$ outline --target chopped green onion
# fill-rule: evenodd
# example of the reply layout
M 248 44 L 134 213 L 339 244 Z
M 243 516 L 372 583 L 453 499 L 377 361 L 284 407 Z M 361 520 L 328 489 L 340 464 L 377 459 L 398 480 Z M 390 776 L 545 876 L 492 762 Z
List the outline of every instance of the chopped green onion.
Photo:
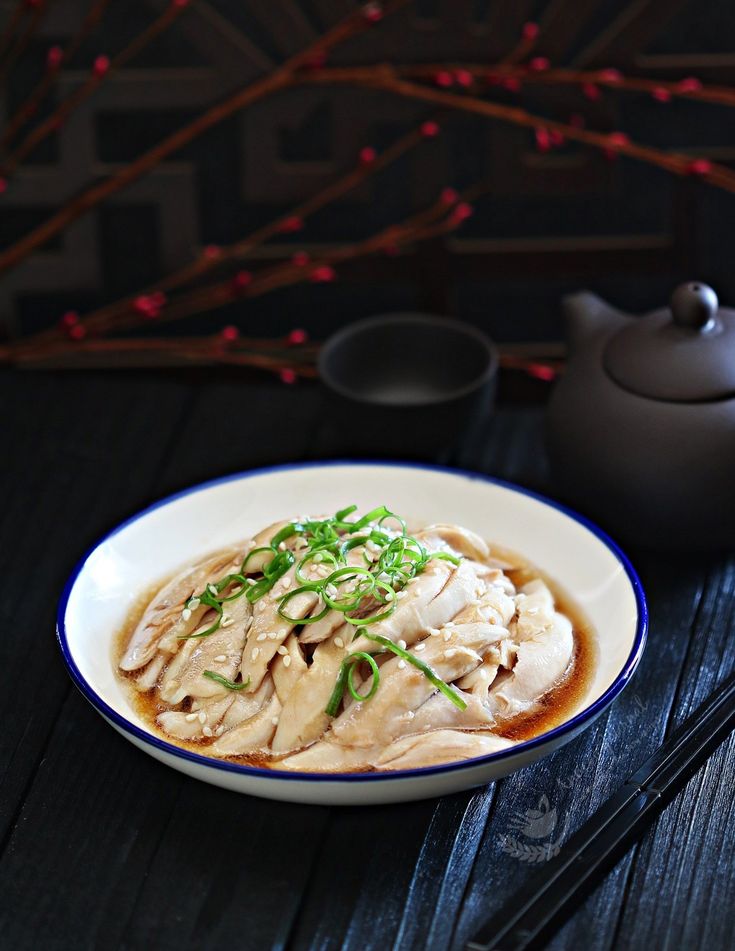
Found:
M 318 615 L 301 618 L 299 617 L 294 618 L 288 615 L 284 612 L 284 607 L 291 599 L 300 594 L 308 592 L 314 592 L 321 595 L 322 587 L 319 583 L 310 582 L 290 591 L 281 598 L 279 603 L 278 612 L 279 616 L 288 621 L 295 624 L 308 624 L 315 623 L 325 617 L 330 609 L 327 604 Z
M 347 516 L 351 514 L 357 510 L 357 505 L 353 504 L 337 512 L 335 516 L 336 521 L 340 522 L 344 520 Z
M 386 637 L 372 634 L 367 631 L 363 631 L 364 636 L 380 644 L 420 670 L 434 686 L 438 689 L 457 707 L 461 710 L 466 709 L 466 702 L 444 681 L 435 673 L 431 667 Z
M 354 699 L 358 702 L 366 701 L 372 698 L 377 690 L 379 683 L 379 669 L 373 657 L 366 652 L 358 651 L 347 656 L 342 662 L 336 682 L 325 711 L 330 718 L 336 716 L 344 695 L 345 687 L 347 687 Z M 359 694 L 354 686 L 352 678 L 356 660 L 363 660 L 371 665 L 373 681 L 369 694 L 363 695 Z
M 238 691 L 246 688 L 250 683 L 250 677 L 245 681 L 241 683 L 236 683 L 215 672 L 208 670 L 203 671 L 203 676 L 204 676 L 214 681 L 230 690 Z

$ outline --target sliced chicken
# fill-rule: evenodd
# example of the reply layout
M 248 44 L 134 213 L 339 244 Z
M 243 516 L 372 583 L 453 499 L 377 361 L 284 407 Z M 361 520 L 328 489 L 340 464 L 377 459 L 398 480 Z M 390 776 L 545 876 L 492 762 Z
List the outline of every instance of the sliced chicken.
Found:
M 484 756 L 506 749 L 513 745 L 512 741 L 489 733 L 466 733 L 453 730 L 438 730 L 434 732 L 405 737 L 390 744 L 377 759 L 375 764 L 378 768 L 392 770 L 413 769 Z
M 226 732 L 208 747 L 208 751 L 218 756 L 231 756 L 242 755 L 266 749 L 275 732 L 281 707 L 278 697 L 275 692 L 260 711 L 234 728 Z
M 160 590 L 144 613 L 130 640 L 127 648 L 120 662 L 120 667 L 126 671 L 136 670 L 148 663 L 154 656 L 159 641 L 175 625 L 178 629 L 177 634 L 189 633 L 197 623 L 194 611 L 188 622 L 182 620 L 181 615 L 185 602 L 212 580 L 220 577 L 226 568 L 238 555 L 242 549 L 230 548 L 220 551 L 194 566 L 188 566 L 180 572 Z
M 261 597 L 253 604 L 253 616 L 242 658 L 241 671 L 243 681 L 250 680 L 249 692 L 256 692 L 268 670 L 271 661 L 294 627 L 294 622 L 286 620 L 278 613 L 280 598 L 297 584 L 295 580 L 295 567 L 292 567 L 274 586 L 272 590 Z M 308 591 L 297 595 L 288 601 L 285 608 L 290 618 L 302 618 L 308 615 L 317 604 L 319 599 L 316 593 Z
M 234 699 L 231 693 L 210 698 L 202 702 L 193 704 L 190 712 L 166 711 L 160 714 L 157 718 L 158 725 L 167 733 L 181 739 L 196 739 L 216 735 L 221 721 Z
M 370 634 L 386 637 L 396 643 L 401 640 L 410 646 L 429 629 L 435 629 L 450 621 L 463 609 L 479 596 L 485 586 L 469 565 L 463 562 L 456 568 L 448 562 L 436 560 L 429 563 L 424 573 L 410 583 L 405 590 L 407 596 L 400 601 L 394 613 L 384 620 L 369 626 Z M 370 650 L 370 641 L 361 635 L 352 644 L 352 650 Z
M 298 638 L 292 633 L 278 649 L 278 654 L 271 665 L 274 684 L 281 704 L 284 706 L 300 678 L 305 675 L 308 669 Z
M 230 730 L 256 715 L 271 698 L 274 693 L 274 683 L 272 678 L 269 674 L 264 680 L 256 692 L 252 694 L 247 694 L 242 691 L 233 692 L 234 696 L 232 702 L 224 716 L 222 723 L 225 730 Z
M 431 550 L 437 550 L 441 548 L 448 548 L 457 553 L 482 562 L 487 559 L 490 553 L 487 543 L 477 534 L 463 527 L 451 524 L 437 523 L 424 528 L 417 533 L 416 537 L 425 544 L 432 540 Z
M 366 747 L 390 742 L 394 738 L 409 732 L 410 724 L 417 710 L 437 689 L 422 671 L 398 656 L 381 665 L 379 689 L 370 700 L 350 705 L 333 723 L 330 731 L 336 740 L 347 745 Z M 423 642 L 425 649 L 415 654 L 444 681 L 450 683 L 481 664 L 481 654 L 496 636 L 494 627 L 483 622 L 446 628 Z M 452 701 L 442 695 L 442 701 L 451 706 Z
M 498 717 L 507 718 L 533 709 L 539 700 L 559 682 L 567 671 L 572 659 L 574 644 L 572 623 L 563 615 L 555 611 L 549 624 L 539 629 L 518 644 L 516 661 L 511 674 L 495 682 L 490 688 L 488 696 L 488 706 Z
M 156 684 L 162 671 L 167 659 L 167 655 L 159 651 L 154 657 L 135 679 L 136 688 L 141 692 L 146 692 L 152 689 Z
M 332 638 L 319 644 L 314 652 L 311 665 L 295 684 L 286 699 L 272 746 L 274 752 L 283 753 L 312 743 L 320 737 L 330 723 L 325 710 L 336 683 L 342 661 L 350 649 L 340 635 L 342 628 Z

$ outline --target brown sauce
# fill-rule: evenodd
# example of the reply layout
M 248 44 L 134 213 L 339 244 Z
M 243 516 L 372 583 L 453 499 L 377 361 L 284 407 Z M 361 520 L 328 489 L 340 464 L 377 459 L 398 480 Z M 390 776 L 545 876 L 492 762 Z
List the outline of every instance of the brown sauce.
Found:
M 535 578 L 541 578 L 552 592 L 557 609 L 573 622 L 574 650 L 569 666 L 559 683 L 539 700 L 536 710 L 498 723 L 490 732 L 518 742 L 539 736 L 569 719 L 579 709 L 592 681 L 597 661 L 597 641 L 592 625 L 570 595 L 552 578 L 513 551 L 492 545 L 492 558 L 503 562 L 503 571 L 518 589 Z M 119 662 L 135 629 L 155 594 L 170 580 L 170 576 L 162 579 L 145 590 L 132 606 L 124 623 L 113 638 L 112 661 L 118 677 L 125 685 L 131 705 L 153 732 L 169 743 L 205 755 L 207 746 L 214 742 L 214 738 L 183 740 L 170 736 L 158 727 L 156 719 L 160 713 L 172 709 L 187 710 L 188 700 L 174 708 L 158 699 L 155 691 L 142 692 L 136 688 L 134 682 L 140 671 L 126 672 L 120 670 Z M 248 754 L 218 759 L 256 767 L 277 769 L 279 757 L 262 754 Z M 370 767 L 351 772 L 370 772 Z

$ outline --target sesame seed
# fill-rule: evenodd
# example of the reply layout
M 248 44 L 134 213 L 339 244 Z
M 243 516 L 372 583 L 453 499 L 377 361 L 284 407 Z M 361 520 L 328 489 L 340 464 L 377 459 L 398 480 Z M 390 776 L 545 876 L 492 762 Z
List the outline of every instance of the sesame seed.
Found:
M 408 719 L 413 719 L 415 716 L 415 712 L 411 710 L 407 712 Z
M 214 734 L 214 735 L 218 737 L 221 736 L 224 731 L 224 727 L 225 726 L 221 725 L 215 729 Z
M 193 721 L 198 719 L 198 715 L 195 711 L 194 713 L 190 713 L 185 716 L 185 720 L 189 722 L 193 722 Z
M 189 599 L 187 606 L 192 611 L 197 609 L 200 605 L 200 599 L 196 597 Z
M 224 662 L 227 660 L 227 656 L 224 654 L 220 654 L 214 658 L 214 661 L 220 663 Z
M 406 665 L 406 664 L 405 660 L 401 659 L 398 663 L 398 665 L 397 665 L 399 669 L 405 669 Z
M 291 658 L 289 655 L 285 655 L 283 659 L 283 663 L 284 667 L 288 668 L 290 666 L 291 662 Z
M 225 628 L 231 626 L 234 622 L 233 618 L 228 615 L 223 614 L 221 621 L 221 627 Z
M 457 648 L 450 648 L 445 651 L 444 656 L 446 658 L 450 658 L 454 656 L 457 652 Z
M 451 639 L 452 635 L 452 631 L 445 631 L 443 635 L 443 638 L 445 642 L 447 642 Z
M 338 595 L 338 591 L 334 584 L 330 584 L 326 586 L 325 591 L 329 597 L 334 598 Z
M 262 642 L 266 640 L 267 636 L 268 636 L 266 632 L 259 633 L 256 639 L 258 642 Z
M 283 541 L 279 543 L 278 547 L 279 551 L 284 551 L 286 550 L 286 546 L 285 541 Z
M 400 648 L 406 649 L 407 645 L 406 641 L 402 639 L 399 639 L 397 643 Z
M 241 592 L 242 590 L 242 586 L 236 586 L 231 589 L 231 593 L 233 594 L 237 594 Z
M 344 648 L 345 644 L 344 645 L 344 640 L 340 637 L 335 637 L 334 642 L 335 646 L 339 648 Z
M 414 649 L 417 653 L 418 652 L 425 650 L 426 645 L 423 643 L 419 643 L 421 644 L 416 645 Z
M 279 636 L 277 632 L 268 632 L 267 637 L 267 639 L 272 640 L 276 640 Z
M 251 655 L 251 659 L 253 662 L 256 661 L 259 655 L 260 651 L 260 649 L 256 647 L 252 649 Z
M 200 710 L 198 714 L 198 718 L 200 722 L 200 723 L 204 724 L 207 720 L 207 716 L 206 711 L 202 710 Z
M 254 583 L 256 583 L 255 579 L 251 578 L 247 578 L 246 581 L 247 584 L 251 586 L 256 584 Z
M 207 584 L 207 589 L 212 595 L 216 596 L 218 593 L 217 589 L 215 585 L 211 583 Z
M 290 577 L 284 577 L 282 580 L 282 586 L 284 590 L 288 589 L 291 586 L 292 580 Z
M 392 591 L 388 591 L 385 595 L 385 601 L 388 602 L 394 601 L 393 600 L 395 596 L 393 592 Z
M 404 599 L 406 595 L 406 590 L 402 590 L 397 593 L 396 598 L 399 600 Z
M 188 621 L 191 617 L 191 610 L 187 608 L 185 608 L 182 612 L 182 618 L 184 621 Z
M 439 636 L 441 632 L 437 629 L 433 628 L 429 628 L 429 635 L 432 636 Z
M 277 649 L 278 654 L 282 655 L 286 655 L 288 654 L 288 650 L 287 649 L 284 645 L 280 645 Z
M 273 725 L 278 725 L 279 719 L 279 717 L 278 716 L 274 716 L 271 721 Z
M 313 559 L 315 563 L 319 563 L 323 561 L 323 553 L 319 552 L 314 556 L 314 559 Z
M 204 726 L 202 731 L 205 737 L 211 737 L 213 734 L 212 728 L 208 726 Z
M 321 565 L 318 569 L 318 575 L 323 578 L 325 578 L 331 574 L 330 567 L 326 565 Z

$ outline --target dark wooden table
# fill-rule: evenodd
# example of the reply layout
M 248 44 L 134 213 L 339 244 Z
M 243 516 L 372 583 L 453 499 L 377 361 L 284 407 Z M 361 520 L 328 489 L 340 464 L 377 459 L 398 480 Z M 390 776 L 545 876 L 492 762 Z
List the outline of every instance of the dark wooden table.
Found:
M 54 608 L 64 581 L 82 551 L 114 524 L 157 497 L 218 474 L 281 461 L 323 457 L 336 452 L 318 389 L 236 381 L 115 375 L 26 375 L 0 374 L 2 449 L 0 465 L 1 776 L 0 948 L 15 949 L 301 949 L 461 948 L 487 914 L 497 909 L 529 875 L 540 845 L 563 840 L 733 668 L 735 659 L 734 560 L 693 557 L 667 559 L 633 552 L 649 596 L 652 619 L 648 650 L 633 684 L 611 710 L 584 734 L 554 755 L 492 786 L 440 800 L 388 807 L 335 809 L 280 804 L 236 795 L 194 781 L 153 761 L 111 730 L 71 686 L 54 642 Z M 732 949 L 735 900 L 735 739 L 730 738 L 549 945 L 555 949 Z M 462 450 L 456 462 L 543 490 L 546 486 L 539 410 L 506 408 L 489 421 L 485 432 Z M 556 811 L 551 835 L 535 839 L 528 810 Z

